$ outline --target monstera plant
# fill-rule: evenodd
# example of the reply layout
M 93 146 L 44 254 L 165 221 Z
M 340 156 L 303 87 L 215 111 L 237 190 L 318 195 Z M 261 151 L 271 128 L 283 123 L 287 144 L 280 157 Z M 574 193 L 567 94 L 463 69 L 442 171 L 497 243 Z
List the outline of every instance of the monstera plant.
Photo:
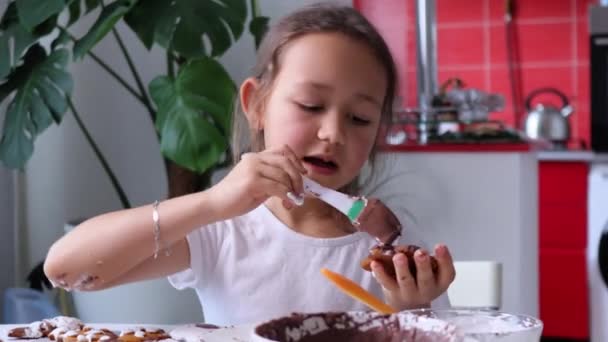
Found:
M 91 137 L 72 99 L 73 80 L 68 69 L 68 65 L 89 57 L 113 77 L 124 90 L 125 96 L 133 96 L 139 101 L 154 123 L 167 170 L 170 197 L 199 190 L 208 186 L 213 171 L 230 163 L 229 156 L 230 116 L 236 89 L 235 84 L 218 60 L 242 34 L 247 26 L 255 40 L 256 48 L 265 32 L 268 19 L 259 15 L 256 1 L 233 0 L 9 0 L 0 22 L 0 103 L 5 105 L 6 111 L 0 143 L 0 160 L 10 168 L 23 168 L 33 154 L 36 137 L 53 124 L 60 124 L 65 113 L 73 115 L 109 177 L 125 208 L 132 206 L 100 149 Z M 166 51 L 167 68 L 146 86 L 139 76 L 136 63 L 132 58 L 116 27 L 121 20 L 133 31 L 148 50 L 157 45 Z M 96 45 L 109 34 L 116 40 L 127 62 L 131 75 L 121 75 L 94 53 Z M 95 16 L 96 20 L 83 35 L 75 36 L 71 30 L 71 26 L 88 16 Z M 124 80 L 131 76 L 135 79 L 135 87 Z

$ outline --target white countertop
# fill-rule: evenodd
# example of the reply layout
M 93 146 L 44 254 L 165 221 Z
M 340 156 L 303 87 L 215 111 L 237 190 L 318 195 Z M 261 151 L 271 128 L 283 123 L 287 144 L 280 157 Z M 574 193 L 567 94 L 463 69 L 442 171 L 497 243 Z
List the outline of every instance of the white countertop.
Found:
M 207 329 L 195 327 L 194 324 L 175 325 L 143 324 L 100 324 L 92 323 L 85 325 L 96 328 L 106 328 L 118 334 L 122 331 L 128 329 L 134 329 L 142 327 L 160 328 L 165 330 L 173 338 L 164 340 L 169 342 L 188 341 L 223 342 L 229 341 L 232 342 L 249 342 L 255 325 L 232 326 L 215 329 Z M 8 331 L 13 328 L 27 326 L 27 324 L 0 324 L 0 340 L 7 342 L 21 342 L 25 341 L 38 342 L 54 342 L 48 338 L 42 338 L 26 340 L 20 340 L 8 337 Z
M 608 163 L 608 153 L 595 153 L 594 159 L 593 162 L 600 163 Z
M 608 163 L 608 153 L 596 153 L 591 151 L 561 150 L 559 151 L 539 151 L 537 154 L 539 160 L 544 161 L 564 161 L 579 162 L 581 161 L 595 163 Z

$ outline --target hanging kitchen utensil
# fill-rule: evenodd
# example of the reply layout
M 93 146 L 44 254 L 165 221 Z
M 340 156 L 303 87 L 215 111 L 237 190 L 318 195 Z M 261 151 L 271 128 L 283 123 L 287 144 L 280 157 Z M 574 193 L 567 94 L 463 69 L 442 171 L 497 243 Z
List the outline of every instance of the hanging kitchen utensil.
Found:
M 521 68 L 517 67 L 521 63 L 519 37 L 517 28 L 514 21 L 516 17 L 517 12 L 515 0 L 505 0 L 505 13 L 504 17 L 505 25 L 505 37 L 509 82 L 511 93 L 512 110 L 514 114 L 514 118 L 517 125 L 521 125 L 522 123 L 524 99 L 522 86 Z
M 538 89 L 531 92 L 527 97 L 525 102 L 527 114 L 524 120 L 523 125 L 526 135 L 530 138 L 547 140 L 553 143 L 557 147 L 565 147 L 570 137 L 570 129 L 568 117 L 574 111 L 565 94 L 554 88 L 547 87 Z M 533 109 L 532 104 L 536 97 L 544 94 L 552 94 L 558 96 L 562 103 L 561 108 L 545 103 L 537 103 Z

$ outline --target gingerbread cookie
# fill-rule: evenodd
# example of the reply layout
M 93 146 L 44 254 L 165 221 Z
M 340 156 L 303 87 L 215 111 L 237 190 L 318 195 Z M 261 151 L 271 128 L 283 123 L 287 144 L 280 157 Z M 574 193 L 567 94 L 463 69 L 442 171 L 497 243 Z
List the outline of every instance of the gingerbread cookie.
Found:
M 9 337 L 17 339 L 33 339 L 49 337 L 52 332 L 57 329 L 61 329 L 65 331 L 74 330 L 80 330 L 84 325 L 81 321 L 73 317 L 61 316 L 34 322 L 25 327 L 19 327 L 12 329 L 7 333 Z
M 40 320 L 30 324 L 26 327 L 18 327 L 11 329 L 8 333 L 8 337 L 19 339 L 36 339 L 46 337 L 45 334 L 48 332 L 43 331 Z
M 370 254 L 364 259 L 361 262 L 361 267 L 367 271 L 371 271 L 371 262 L 374 261 L 380 262 L 383 266 L 386 273 L 391 276 L 395 277 L 396 275 L 394 264 L 392 259 L 395 254 L 402 253 L 406 255 L 408 260 L 408 266 L 411 274 L 415 279 L 417 274 L 416 265 L 414 259 L 414 254 L 420 247 L 413 245 L 399 245 L 395 246 L 382 244 L 374 247 L 370 250 Z M 434 273 L 437 272 L 438 266 L 437 260 L 432 256 L 430 256 L 431 260 L 431 267 Z
M 108 329 L 98 329 L 87 326 L 78 331 L 72 330 L 64 332 L 59 332 L 56 336 L 56 341 L 61 342 L 106 342 L 117 341 L 118 337 L 115 333 Z
M 126 330 L 122 331 L 118 339 L 119 342 L 133 342 L 156 341 L 168 339 L 171 337 L 162 329 L 156 328 L 136 328 L 138 329 Z

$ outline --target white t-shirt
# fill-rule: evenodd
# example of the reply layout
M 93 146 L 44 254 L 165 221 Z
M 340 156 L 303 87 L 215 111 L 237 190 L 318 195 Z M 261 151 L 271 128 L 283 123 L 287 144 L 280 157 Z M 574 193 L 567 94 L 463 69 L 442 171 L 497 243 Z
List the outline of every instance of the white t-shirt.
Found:
M 360 262 L 377 242 L 366 233 L 358 233 L 336 238 L 314 238 L 300 234 L 287 227 L 266 206 L 262 205 L 248 213 L 236 218 L 218 222 L 196 229 L 187 236 L 190 252 L 190 268 L 170 276 L 169 280 L 176 289 L 194 288 L 202 305 L 206 322 L 221 325 L 256 323 L 297 312 L 368 310 L 364 305 L 342 293 L 319 272 L 324 267 L 344 275 L 382 299 L 382 288 L 370 273 L 361 269 Z M 445 293 L 432 303 L 432 307 L 449 307 L 449 302 Z M 413 239 L 407 232 L 400 242 L 421 245 L 421 241 Z

